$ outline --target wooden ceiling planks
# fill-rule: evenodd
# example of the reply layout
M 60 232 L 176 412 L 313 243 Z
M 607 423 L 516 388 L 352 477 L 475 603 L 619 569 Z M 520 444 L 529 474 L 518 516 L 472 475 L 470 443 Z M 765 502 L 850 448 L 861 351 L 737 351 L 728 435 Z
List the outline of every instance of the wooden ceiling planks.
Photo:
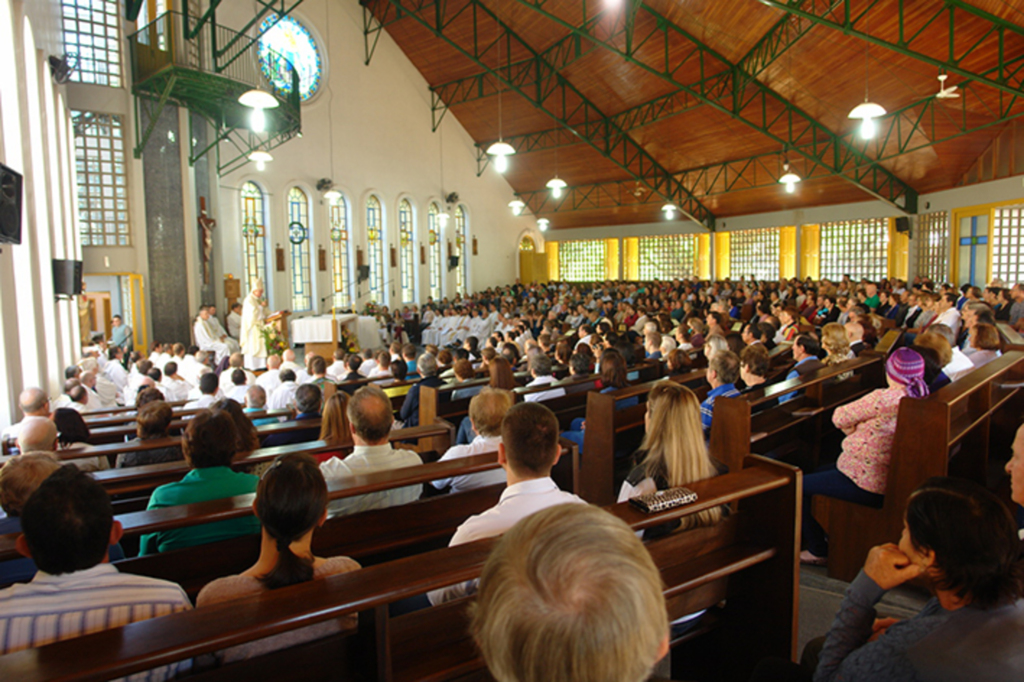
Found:
M 1007 100 L 997 89 L 974 84 L 962 99 L 934 103 L 934 124 L 911 131 L 920 107 L 903 113 L 904 147 L 894 140 L 869 144 L 867 153 L 921 193 L 955 186 L 1003 128 L 998 125 L 930 147 L 933 140 L 957 134 L 960 125 L 984 126 Z M 865 41 L 816 25 L 758 75 L 759 80 L 839 135 L 854 139 L 856 123 L 846 118 L 850 108 L 863 101 Z M 727 114 L 706 105 L 626 131 L 663 167 L 675 172 L 781 150 L 778 143 Z M 649 0 L 646 4 L 732 62 L 738 62 L 785 13 L 750 0 Z M 582 51 L 561 72 L 564 78 L 605 115 L 614 115 L 675 91 L 674 85 L 611 52 L 582 39 Z M 793 196 L 773 186 L 710 195 L 701 199 L 716 215 L 724 216 L 867 199 L 868 194 L 840 177 L 819 177 L 804 181 Z M 926 101 L 939 90 L 936 67 L 880 46 L 871 46 L 869 69 L 870 99 L 893 111 Z M 431 85 L 479 74 L 480 67 L 409 18 L 390 24 L 387 30 Z M 569 34 L 565 27 L 516 1 L 481 0 L 538 54 Z M 558 150 L 558 174 L 572 185 L 614 181 L 631 176 L 583 142 Z M 629 223 L 663 219 L 658 204 L 548 214 L 553 227 Z M 504 137 L 551 129 L 558 124 L 530 101 L 505 90 L 502 109 Z M 507 179 L 515 191 L 537 191 L 555 172 L 553 149 L 514 156 Z M 492 96 L 454 105 L 451 112 L 478 143 L 497 138 L 497 98 Z M 668 57 L 675 79 L 688 84 L 726 68 L 714 59 L 686 60 L 693 47 L 679 34 L 671 34 Z M 658 28 L 649 12 L 638 13 L 635 40 L 637 60 L 654 65 L 665 58 L 663 43 L 643 40 Z M 877 5 L 871 12 L 869 33 L 889 39 L 897 34 L 896 3 Z M 980 40 L 985 33 L 985 21 L 958 10 L 957 46 Z M 970 0 L 975 7 L 1024 25 L 1024 7 L 998 0 Z M 943 27 L 937 24 L 927 28 L 914 47 L 939 58 L 947 48 Z M 580 23 L 583 5 L 580 0 L 549 0 L 543 8 L 568 23 Z M 472 39 L 472 14 L 464 11 L 446 29 L 446 35 L 465 45 Z M 994 56 L 991 36 L 962 64 L 979 69 L 992 68 Z M 904 3 L 908 26 L 920 26 L 933 11 L 934 3 Z M 530 57 L 528 50 L 514 45 L 513 55 L 498 57 L 496 48 L 486 53 L 483 61 L 492 67 Z M 1024 56 L 1024 36 L 1007 33 L 1006 57 Z M 483 22 L 476 28 L 483 43 L 497 33 Z M 469 0 L 454 0 L 444 5 L 451 14 Z M 587 13 L 600 9 L 604 0 L 587 0 Z M 544 104 L 556 109 L 554 99 Z M 954 75 L 947 84 L 961 80 Z

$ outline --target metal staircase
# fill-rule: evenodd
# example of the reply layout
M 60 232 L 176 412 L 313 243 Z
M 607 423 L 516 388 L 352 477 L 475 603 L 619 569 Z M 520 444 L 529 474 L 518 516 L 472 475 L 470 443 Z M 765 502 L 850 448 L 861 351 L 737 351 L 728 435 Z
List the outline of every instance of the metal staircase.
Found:
M 128 37 L 136 111 L 136 135 L 135 158 L 140 157 L 162 111 L 170 103 L 200 115 L 213 128 L 213 136 L 205 146 L 198 149 L 190 129 L 190 164 L 215 149 L 218 175 L 228 174 L 246 164 L 253 151 L 269 151 L 301 133 L 299 76 L 293 65 L 280 55 L 272 55 L 272 74 L 263 73 L 258 57 L 258 38 L 220 26 L 208 15 L 200 18 L 177 12 L 168 12 Z M 239 96 L 252 89 L 260 89 L 273 95 L 278 101 L 278 107 L 265 110 L 266 124 L 264 133 L 255 133 L 249 128 L 251 109 L 238 103 Z

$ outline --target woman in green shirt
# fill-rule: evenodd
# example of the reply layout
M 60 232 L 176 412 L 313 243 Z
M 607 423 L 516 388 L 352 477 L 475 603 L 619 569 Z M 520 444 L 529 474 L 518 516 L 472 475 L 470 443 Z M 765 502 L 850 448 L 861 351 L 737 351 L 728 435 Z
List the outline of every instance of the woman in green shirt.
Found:
M 153 492 L 147 509 L 156 509 L 201 502 L 255 492 L 258 482 L 258 476 L 233 471 L 230 467 L 236 448 L 236 429 L 231 416 L 226 413 L 206 410 L 195 415 L 189 422 L 182 439 L 182 452 L 192 469 L 181 481 L 160 486 Z M 246 517 L 142 535 L 139 555 L 145 555 L 214 542 L 248 534 L 260 533 L 260 524 L 255 516 Z

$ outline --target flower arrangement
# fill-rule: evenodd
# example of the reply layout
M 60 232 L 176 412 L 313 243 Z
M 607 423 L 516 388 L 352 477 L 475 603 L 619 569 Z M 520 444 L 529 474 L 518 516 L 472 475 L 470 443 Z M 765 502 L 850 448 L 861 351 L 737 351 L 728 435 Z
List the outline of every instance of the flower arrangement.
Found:
M 349 331 L 346 327 L 342 326 L 341 329 L 341 337 L 339 340 L 339 344 L 343 350 L 350 354 L 358 353 L 361 349 L 358 341 L 354 334 Z
M 361 315 L 371 317 L 376 317 L 379 312 L 379 307 L 375 302 L 370 302 L 365 305 Z
M 266 325 L 260 331 L 268 356 L 273 355 L 281 355 L 284 351 L 289 349 L 289 346 L 281 335 L 278 329 L 271 325 Z

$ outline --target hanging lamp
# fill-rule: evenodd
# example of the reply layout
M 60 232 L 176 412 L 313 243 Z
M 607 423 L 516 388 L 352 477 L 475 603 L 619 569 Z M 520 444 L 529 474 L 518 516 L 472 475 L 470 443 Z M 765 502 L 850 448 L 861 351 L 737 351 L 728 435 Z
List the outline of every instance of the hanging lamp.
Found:
M 801 182 L 801 177 L 792 171 L 788 162 L 788 160 L 784 160 L 783 168 L 784 174 L 779 178 L 779 182 L 785 185 L 786 192 L 792 195 L 795 191 L 795 187 L 797 183 Z
M 260 133 L 264 132 L 266 128 L 266 118 L 264 110 L 277 108 L 279 104 L 278 100 L 271 94 L 261 89 L 252 89 L 239 96 L 238 102 L 244 106 L 252 108 L 252 112 L 250 116 L 250 127 L 253 132 Z
M 520 215 L 526 204 L 522 201 L 517 199 L 512 201 L 507 204 L 511 210 L 513 215 L 517 216 Z
M 865 43 L 865 89 L 864 102 L 853 108 L 847 116 L 851 119 L 861 119 L 860 134 L 861 138 L 867 140 L 872 139 L 878 130 L 875 119 L 887 114 L 886 109 L 880 105 L 869 100 L 869 57 L 870 43 Z M 869 25 L 866 20 L 866 31 Z
M 504 173 L 508 167 L 508 156 L 515 155 L 515 149 L 509 144 L 503 141 L 502 97 L 503 88 L 499 80 L 498 87 L 498 107 L 499 129 L 499 140 L 491 144 L 485 152 L 494 158 L 495 168 L 499 173 Z M 500 25 L 499 24 L 498 53 L 498 67 L 500 71 L 501 53 Z

